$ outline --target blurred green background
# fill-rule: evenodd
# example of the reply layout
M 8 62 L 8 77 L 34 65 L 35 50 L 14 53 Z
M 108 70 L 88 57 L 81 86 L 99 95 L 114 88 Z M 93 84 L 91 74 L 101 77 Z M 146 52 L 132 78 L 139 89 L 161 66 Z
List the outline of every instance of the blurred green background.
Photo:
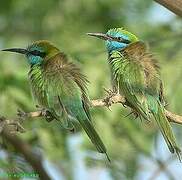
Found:
M 49 40 L 64 52 L 77 61 L 90 81 L 89 88 L 89 94 L 91 99 L 95 99 L 104 97 L 104 92 L 103 87 L 110 88 L 110 75 L 107 63 L 107 56 L 103 42 L 93 38 L 87 37 L 86 32 L 106 32 L 109 28 L 118 27 L 123 27 L 134 33 L 142 40 L 149 44 L 153 53 L 158 60 L 161 66 L 161 72 L 164 83 L 166 100 L 169 104 L 167 108 L 171 111 L 177 114 L 182 114 L 182 58 L 182 23 L 180 18 L 153 1 L 139 0 L 128 1 L 124 0 L 30 0 L 0 0 L 0 48 L 19 47 L 25 47 L 32 42 L 36 40 L 45 39 Z M 29 119 L 22 124 L 27 129 L 26 133 L 18 134 L 19 137 L 27 142 L 31 146 L 34 151 L 42 156 L 45 169 L 52 179 L 87 180 L 108 180 L 137 179 L 141 180 L 150 179 L 178 179 L 182 174 L 181 165 L 177 159 L 168 152 L 167 147 L 158 130 L 152 122 L 146 123 L 132 117 L 125 117 L 130 111 L 124 108 L 120 105 L 113 105 L 110 112 L 106 107 L 92 109 L 93 122 L 97 130 L 108 148 L 108 152 L 112 160 L 111 164 L 100 154 L 96 152 L 93 146 L 88 139 L 84 132 L 78 129 L 77 133 L 73 134 L 63 131 L 57 122 L 53 122 L 49 123 L 42 119 Z M 22 56 L 14 54 L 0 52 L 0 114 L 9 118 L 15 117 L 17 109 L 22 109 L 25 111 L 31 111 L 36 110 L 35 105 L 31 94 L 27 76 L 29 68 L 27 63 Z M 1 138 L 0 153 L 0 173 L 7 172 L 36 172 L 23 157 L 18 151 Z M 182 127 L 179 125 L 172 124 L 174 130 L 179 144 L 181 147 Z

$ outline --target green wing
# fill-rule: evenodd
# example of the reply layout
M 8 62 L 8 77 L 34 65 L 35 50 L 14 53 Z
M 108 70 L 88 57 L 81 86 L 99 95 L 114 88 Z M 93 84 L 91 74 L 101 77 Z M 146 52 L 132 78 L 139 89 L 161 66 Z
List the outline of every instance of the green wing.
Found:
M 33 65 L 35 66 L 32 66 L 30 71 L 29 74 L 29 78 L 31 83 L 32 91 L 34 98 L 38 103 L 40 106 L 49 110 L 54 118 L 58 120 L 61 120 L 61 125 L 64 127 L 69 127 L 68 115 L 65 108 L 61 102 L 60 101 L 59 93 L 55 92 L 54 89 L 55 84 L 52 83 L 52 79 L 46 77 L 43 70 L 42 71 L 42 67 L 38 65 Z M 49 83 L 50 80 L 51 83 Z
M 178 156 L 180 160 L 181 156 L 181 151 L 178 147 L 170 125 L 164 113 L 164 109 L 163 104 L 164 102 L 163 97 L 163 93 L 161 81 L 159 78 L 158 67 L 155 63 L 150 55 L 145 53 L 145 56 L 137 56 L 140 58 L 144 58 L 139 61 L 135 60 L 133 55 L 127 56 L 118 51 L 114 51 L 110 57 L 110 62 L 112 67 L 115 80 L 118 84 L 119 91 L 125 96 L 131 108 L 133 108 L 140 115 L 144 118 L 149 120 L 151 114 L 152 114 L 169 148 L 170 152 L 174 153 L 175 152 Z M 136 53 L 137 49 L 136 47 L 132 53 Z M 143 66 L 142 63 L 146 63 Z
M 68 126 L 72 118 L 77 119 L 99 152 L 106 153 L 106 148 L 98 134 L 94 128 L 91 122 L 91 118 L 89 110 L 89 100 L 87 94 L 87 87 L 86 89 L 87 81 L 85 76 L 80 73 L 80 69 L 72 63 L 67 61 L 66 57 L 62 56 L 60 54 L 55 57 L 49 60 L 45 63 L 41 69 L 41 74 L 40 72 L 38 76 L 30 75 L 31 80 L 34 93 L 36 97 L 39 96 L 38 101 L 45 107 L 51 110 L 51 111 L 57 119 L 61 119 Z
M 87 81 L 85 77 L 80 73 L 78 68 L 73 64 L 66 61 L 63 66 L 61 59 L 63 57 L 59 56 L 53 60 L 51 59 L 41 67 L 42 66 L 32 66 L 29 75 L 30 80 L 32 88 L 33 95 L 40 105 L 49 110 L 53 115 L 56 119 L 61 120 L 63 126 L 66 127 L 69 123 L 70 115 L 76 119 L 77 112 L 73 112 L 81 107 L 86 114 L 90 120 L 89 106 L 89 102 L 86 91 L 86 85 Z M 56 65 L 54 67 L 54 60 Z
M 125 96 L 131 108 L 132 108 L 141 115 L 142 115 L 143 118 L 148 119 L 148 111 L 147 102 L 144 94 L 145 92 L 145 76 L 139 64 L 132 62 L 128 59 L 124 57 L 122 53 L 118 51 L 114 51 L 110 57 L 110 63 L 112 67 L 112 71 L 113 73 L 114 79 L 118 85 L 119 92 Z

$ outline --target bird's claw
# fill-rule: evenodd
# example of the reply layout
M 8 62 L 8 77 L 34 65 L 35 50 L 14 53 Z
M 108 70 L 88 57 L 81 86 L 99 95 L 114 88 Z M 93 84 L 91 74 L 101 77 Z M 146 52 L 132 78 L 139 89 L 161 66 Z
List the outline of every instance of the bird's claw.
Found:
M 110 97 L 106 97 L 102 100 L 105 102 L 107 108 L 111 111 L 111 110 L 110 106 L 114 103 L 113 102 Z
M 44 116 L 47 122 L 52 122 L 50 121 L 54 120 L 54 118 L 50 111 L 48 109 L 44 108 L 41 109 L 42 116 Z
M 105 91 L 107 95 L 106 96 L 103 100 L 106 104 L 106 106 L 111 112 L 110 106 L 114 103 L 112 99 L 112 97 L 116 95 L 116 94 L 113 90 L 104 88 L 104 92 Z
M 115 90 L 104 88 L 104 90 L 109 98 L 110 97 L 111 97 L 115 95 L 116 93 L 113 91 Z
M 40 106 L 41 105 L 36 105 L 36 108 L 40 111 L 41 111 L 42 116 L 46 118 L 46 121 L 51 122 L 54 118 L 51 113 L 48 109 Z

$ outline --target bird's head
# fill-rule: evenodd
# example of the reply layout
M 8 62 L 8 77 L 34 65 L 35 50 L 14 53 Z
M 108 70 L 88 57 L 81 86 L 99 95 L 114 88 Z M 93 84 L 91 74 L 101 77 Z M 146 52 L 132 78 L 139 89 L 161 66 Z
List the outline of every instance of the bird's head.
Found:
M 136 36 L 130 32 L 125 30 L 126 29 L 120 28 L 115 28 L 108 30 L 108 32 L 106 34 L 102 33 L 87 33 L 88 35 L 100 38 L 100 39 L 105 40 L 107 49 L 110 52 L 114 50 L 116 50 L 121 49 L 126 47 L 132 43 L 139 41 L 137 36 Z
M 33 65 L 38 64 L 36 65 L 42 64 L 43 61 L 50 58 L 54 56 L 60 52 L 58 48 L 57 48 L 48 41 L 44 40 L 40 40 L 33 43 L 26 48 L 25 49 L 21 48 L 16 48 L 4 49 L 1 51 L 8 51 L 23 54 L 26 56 L 30 65 Z

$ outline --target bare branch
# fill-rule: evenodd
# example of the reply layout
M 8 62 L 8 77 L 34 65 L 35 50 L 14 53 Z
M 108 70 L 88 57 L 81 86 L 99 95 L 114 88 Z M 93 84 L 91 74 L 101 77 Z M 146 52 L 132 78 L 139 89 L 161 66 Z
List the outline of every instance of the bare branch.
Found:
M 44 109 L 40 110 L 34 111 L 32 112 L 28 112 L 18 111 L 18 114 L 19 118 L 17 119 L 7 119 L 4 117 L 0 117 L 0 133 L 1 133 L 3 129 L 8 128 L 10 132 L 15 132 L 17 131 L 22 133 L 26 131 L 25 130 L 22 126 L 20 122 L 20 120 L 28 118 L 45 117 L 48 122 L 49 122 L 54 119 L 50 118 L 51 120 L 48 119 L 49 115 Z M 121 104 L 124 106 L 126 105 L 127 107 L 125 97 L 118 94 L 117 94 L 115 95 L 114 95 L 109 98 L 109 106 L 111 106 L 114 104 Z M 165 109 L 165 114 L 169 121 L 174 123 L 181 124 L 182 124 L 182 116 L 178 115 L 175 114 Z M 101 99 L 91 100 L 91 106 L 94 107 L 108 107 L 108 103 L 106 100 L 106 98 Z
M 172 122 L 180 124 L 182 124 L 182 116 L 178 115 L 175 114 L 167 110 L 165 110 L 165 114 L 169 121 Z
M 175 114 L 167 110 L 165 110 L 165 114 L 169 121 L 172 122 L 180 124 L 182 124 L 182 116 L 178 115 Z M 116 95 L 112 97 L 111 96 L 110 102 L 113 104 L 120 103 L 125 104 L 126 102 L 124 97 L 120 95 L 116 94 L 118 95 Z M 103 106 L 107 106 L 107 102 L 103 99 L 98 99 L 96 100 L 92 100 L 91 103 L 92 101 L 92 106 L 94 107 L 98 107 L 98 106 L 102 107 Z
M 178 115 L 175 114 L 165 109 L 165 114 L 169 121 L 174 123 L 181 124 L 182 124 L 182 116 Z M 122 96 L 117 94 L 117 95 L 112 96 L 109 101 L 110 101 L 111 106 L 112 104 L 116 104 L 119 103 L 125 105 L 126 103 L 125 97 Z M 108 107 L 108 104 L 105 99 L 97 99 L 95 100 L 91 100 L 91 103 L 92 107 Z M 31 117 L 35 118 L 36 117 L 40 117 L 45 116 L 45 113 L 40 110 L 38 111 L 26 113 L 26 116 L 24 117 Z
M 120 103 L 125 104 L 126 101 L 124 97 L 119 95 L 115 95 L 110 98 L 110 102 L 113 104 Z M 108 105 L 106 101 L 104 100 L 106 99 L 96 99 L 98 100 L 93 100 L 91 101 L 91 105 L 94 107 L 103 106 L 107 106 Z
M 180 15 L 178 16 L 182 17 L 182 1 L 180 0 L 155 0 L 156 2 L 162 5 L 177 15 Z

